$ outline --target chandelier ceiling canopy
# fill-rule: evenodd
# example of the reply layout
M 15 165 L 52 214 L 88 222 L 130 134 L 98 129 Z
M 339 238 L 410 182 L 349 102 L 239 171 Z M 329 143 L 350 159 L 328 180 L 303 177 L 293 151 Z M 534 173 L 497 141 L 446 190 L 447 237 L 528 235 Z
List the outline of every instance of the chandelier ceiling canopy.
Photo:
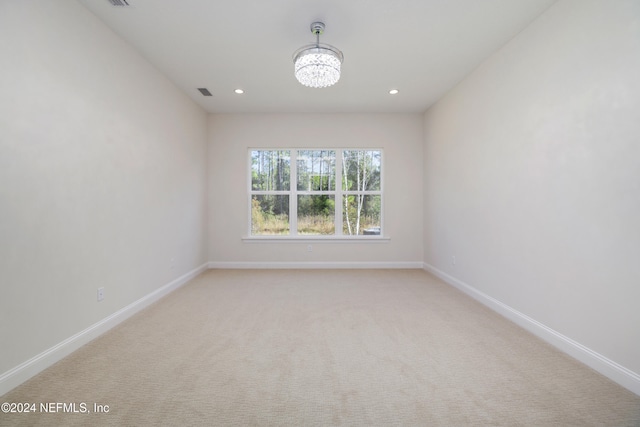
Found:
M 300 83 L 306 86 L 314 88 L 322 88 L 332 86 L 340 80 L 341 65 L 343 61 L 343 55 L 341 51 L 331 45 L 319 43 L 319 37 L 324 31 L 325 25 L 321 22 L 315 22 L 311 24 L 311 31 L 316 37 L 316 43 L 304 46 L 297 50 L 293 55 L 295 76 Z

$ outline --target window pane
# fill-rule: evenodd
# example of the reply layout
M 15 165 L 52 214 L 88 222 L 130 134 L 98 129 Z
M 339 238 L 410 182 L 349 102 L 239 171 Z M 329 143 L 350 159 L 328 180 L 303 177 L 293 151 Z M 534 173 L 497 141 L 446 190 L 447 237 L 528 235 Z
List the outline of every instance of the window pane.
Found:
M 380 235 L 380 229 L 381 195 L 343 195 L 343 235 Z
M 286 150 L 255 150 L 251 152 L 251 169 L 252 181 L 251 186 L 252 190 L 261 191 L 288 191 L 290 184 L 290 151 Z
M 284 235 L 289 234 L 289 195 L 253 195 L 251 202 L 251 235 Z
M 343 167 L 342 186 L 344 191 L 380 191 L 381 161 L 381 151 L 377 150 L 345 150 L 343 153 Z
M 335 151 L 331 150 L 299 150 L 297 158 L 297 189 L 301 191 L 335 191 Z
M 298 234 L 309 235 L 331 235 L 335 234 L 335 196 L 323 195 L 302 195 L 298 197 L 297 218 Z

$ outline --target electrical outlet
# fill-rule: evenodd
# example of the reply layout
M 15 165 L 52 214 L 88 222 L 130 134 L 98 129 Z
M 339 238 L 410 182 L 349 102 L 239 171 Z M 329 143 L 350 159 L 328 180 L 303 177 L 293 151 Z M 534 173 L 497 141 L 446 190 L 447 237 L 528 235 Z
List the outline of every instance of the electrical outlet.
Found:
M 175 269 L 175 258 L 171 258 L 170 263 L 170 268 L 171 270 Z
M 103 301 L 104 297 L 104 287 L 101 287 L 97 289 L 97 300 L 98 302 Z
M 312 245 L 308 245 L 307 247 L 307 251 L 310 252 L 314 251 L 313 250 Z
M 452 262 L 451 260 L 452 265 L 456 265 L 456 256 L 454 256 L 456 255 L 452 256 Z

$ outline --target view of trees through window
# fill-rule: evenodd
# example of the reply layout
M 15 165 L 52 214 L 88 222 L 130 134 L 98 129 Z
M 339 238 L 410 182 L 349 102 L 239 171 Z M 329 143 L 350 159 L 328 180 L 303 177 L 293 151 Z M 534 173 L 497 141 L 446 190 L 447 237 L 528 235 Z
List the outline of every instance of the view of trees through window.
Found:
M 251 162 L 251 235 L 379 235 L 381 230 L 382 191 L 381 184 L 382 150 L 367 150 L 308 149 L 304 150 L 250 150 Z

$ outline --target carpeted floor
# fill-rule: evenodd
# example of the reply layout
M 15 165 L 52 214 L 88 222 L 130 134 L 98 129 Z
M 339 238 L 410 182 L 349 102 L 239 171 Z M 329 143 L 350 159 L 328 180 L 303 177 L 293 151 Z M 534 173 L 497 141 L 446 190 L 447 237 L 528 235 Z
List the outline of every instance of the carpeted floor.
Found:
M 38 403 L 74 403 L 80 412 L 85 408 L 92 413 L 60 413 L 0 414 L 0 425 L 84 425 L 361 426 L 640 426 L 640 398 L 556 350 L 449 286 L 421 270 L 209 270 L 188 284 L 4 396 L 0 401 Z M 94 413 L 94 404 L 109 405 L 107 413 Z

